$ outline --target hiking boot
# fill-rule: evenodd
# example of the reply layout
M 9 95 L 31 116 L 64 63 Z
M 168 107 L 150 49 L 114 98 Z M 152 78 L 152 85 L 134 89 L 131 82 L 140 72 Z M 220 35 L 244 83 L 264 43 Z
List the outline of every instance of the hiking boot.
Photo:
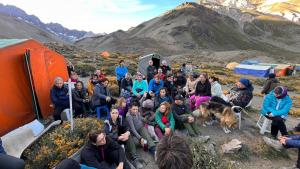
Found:
M 273 139 L 267 137 L 263 137 L 264 142 L 268 145 L 274 148 L 275 150 L 280 152 L 283 148 L 282 144 L 277 140 L 273 140 Z
M 131 162 L 133 166 L 137 169 L 142 169 L 144 166 L 143 165 L 137 157 L 136 159 L 135 159 Z

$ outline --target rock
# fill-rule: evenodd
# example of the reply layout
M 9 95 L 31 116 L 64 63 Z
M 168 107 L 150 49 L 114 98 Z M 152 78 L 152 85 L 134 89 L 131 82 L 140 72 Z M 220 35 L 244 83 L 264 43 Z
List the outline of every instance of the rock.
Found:
M 198 138 L 199 142 L 203 143 L 207 143 L 210 139 L 210 136 L 198 136 Z
M 222 152 L 225 153 L 233 153 L 241 149 L 242 147 L 242 142 L 237 139 L 234 139 L 232 140 L 228 143 L 227 144 L 223 144 L 221 147 Z

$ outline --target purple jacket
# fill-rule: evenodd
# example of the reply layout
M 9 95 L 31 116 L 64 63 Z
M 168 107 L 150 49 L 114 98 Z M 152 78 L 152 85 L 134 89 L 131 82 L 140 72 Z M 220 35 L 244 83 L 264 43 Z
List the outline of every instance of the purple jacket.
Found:
M 126 117 L 126 115 L 128 111 L 128 107 L 127 106 L 124 108 L 119 107 L 118 109 L 119 115 L 121 115 L 124 120 Z

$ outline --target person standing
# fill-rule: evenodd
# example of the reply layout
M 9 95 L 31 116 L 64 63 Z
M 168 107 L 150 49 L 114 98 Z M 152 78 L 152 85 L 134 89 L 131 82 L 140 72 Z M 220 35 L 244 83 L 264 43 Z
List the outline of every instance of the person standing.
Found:
M 154 65 L 153 67 L 153 60 L 149 60 L 149 64 L 147 68 L 147 81 L 149 84 L 150 80 L 151 80 L 155 77 L 154 76 L 157 72 L 156 68 L 155 67 Z
M 124 65 L 124 60 L 120 60 L 119 63 L 119 64 L 116 68 L 115 70 L 117 78 L 119 89 L 119 95 L 121 91 L 121 82 L 123 78 L 125 78 L 126 73 L 128 72 L 128 68 Z
M 266 81 L 261 92 L 261 94 L 266 94 L 266 95 L 271 92 L 274 88 L 280 85 L 280 83 L 276 77 L 277 76 L 273 73 L 270 73 L 267 80 Z
M 162 68 L 162 72 L 165 76 L 169 73 L 167 72 L 171 72 L 171 69 L 169 65 L 167 65 L 167 61 L 165 60 L 163 60 L 162 63 L 161 70 Z

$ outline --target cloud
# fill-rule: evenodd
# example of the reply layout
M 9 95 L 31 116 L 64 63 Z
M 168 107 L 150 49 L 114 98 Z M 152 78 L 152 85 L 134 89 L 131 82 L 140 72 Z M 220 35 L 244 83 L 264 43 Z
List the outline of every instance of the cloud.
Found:
M 157 6 L 153 4 L 146 4 L 139 0 L 74 0 L 70 1 L 54 0 L 28 0 L 24 1 L 16 0 L 0 0 L 0 3 L 14 5 L 24 10 L 29 14 L 33 14 L 39 17 L 42 21 L 47 23 L 52 22 L 56 22 L 61 24 L 69 28 L 83 30 L 91 30 L 98 33 L 101 32 L 106 32 L 108 33 L 116 30 L 121 29 L 125 30 L 140 23 L 144 21 L 143 13 L 154 9 Z

